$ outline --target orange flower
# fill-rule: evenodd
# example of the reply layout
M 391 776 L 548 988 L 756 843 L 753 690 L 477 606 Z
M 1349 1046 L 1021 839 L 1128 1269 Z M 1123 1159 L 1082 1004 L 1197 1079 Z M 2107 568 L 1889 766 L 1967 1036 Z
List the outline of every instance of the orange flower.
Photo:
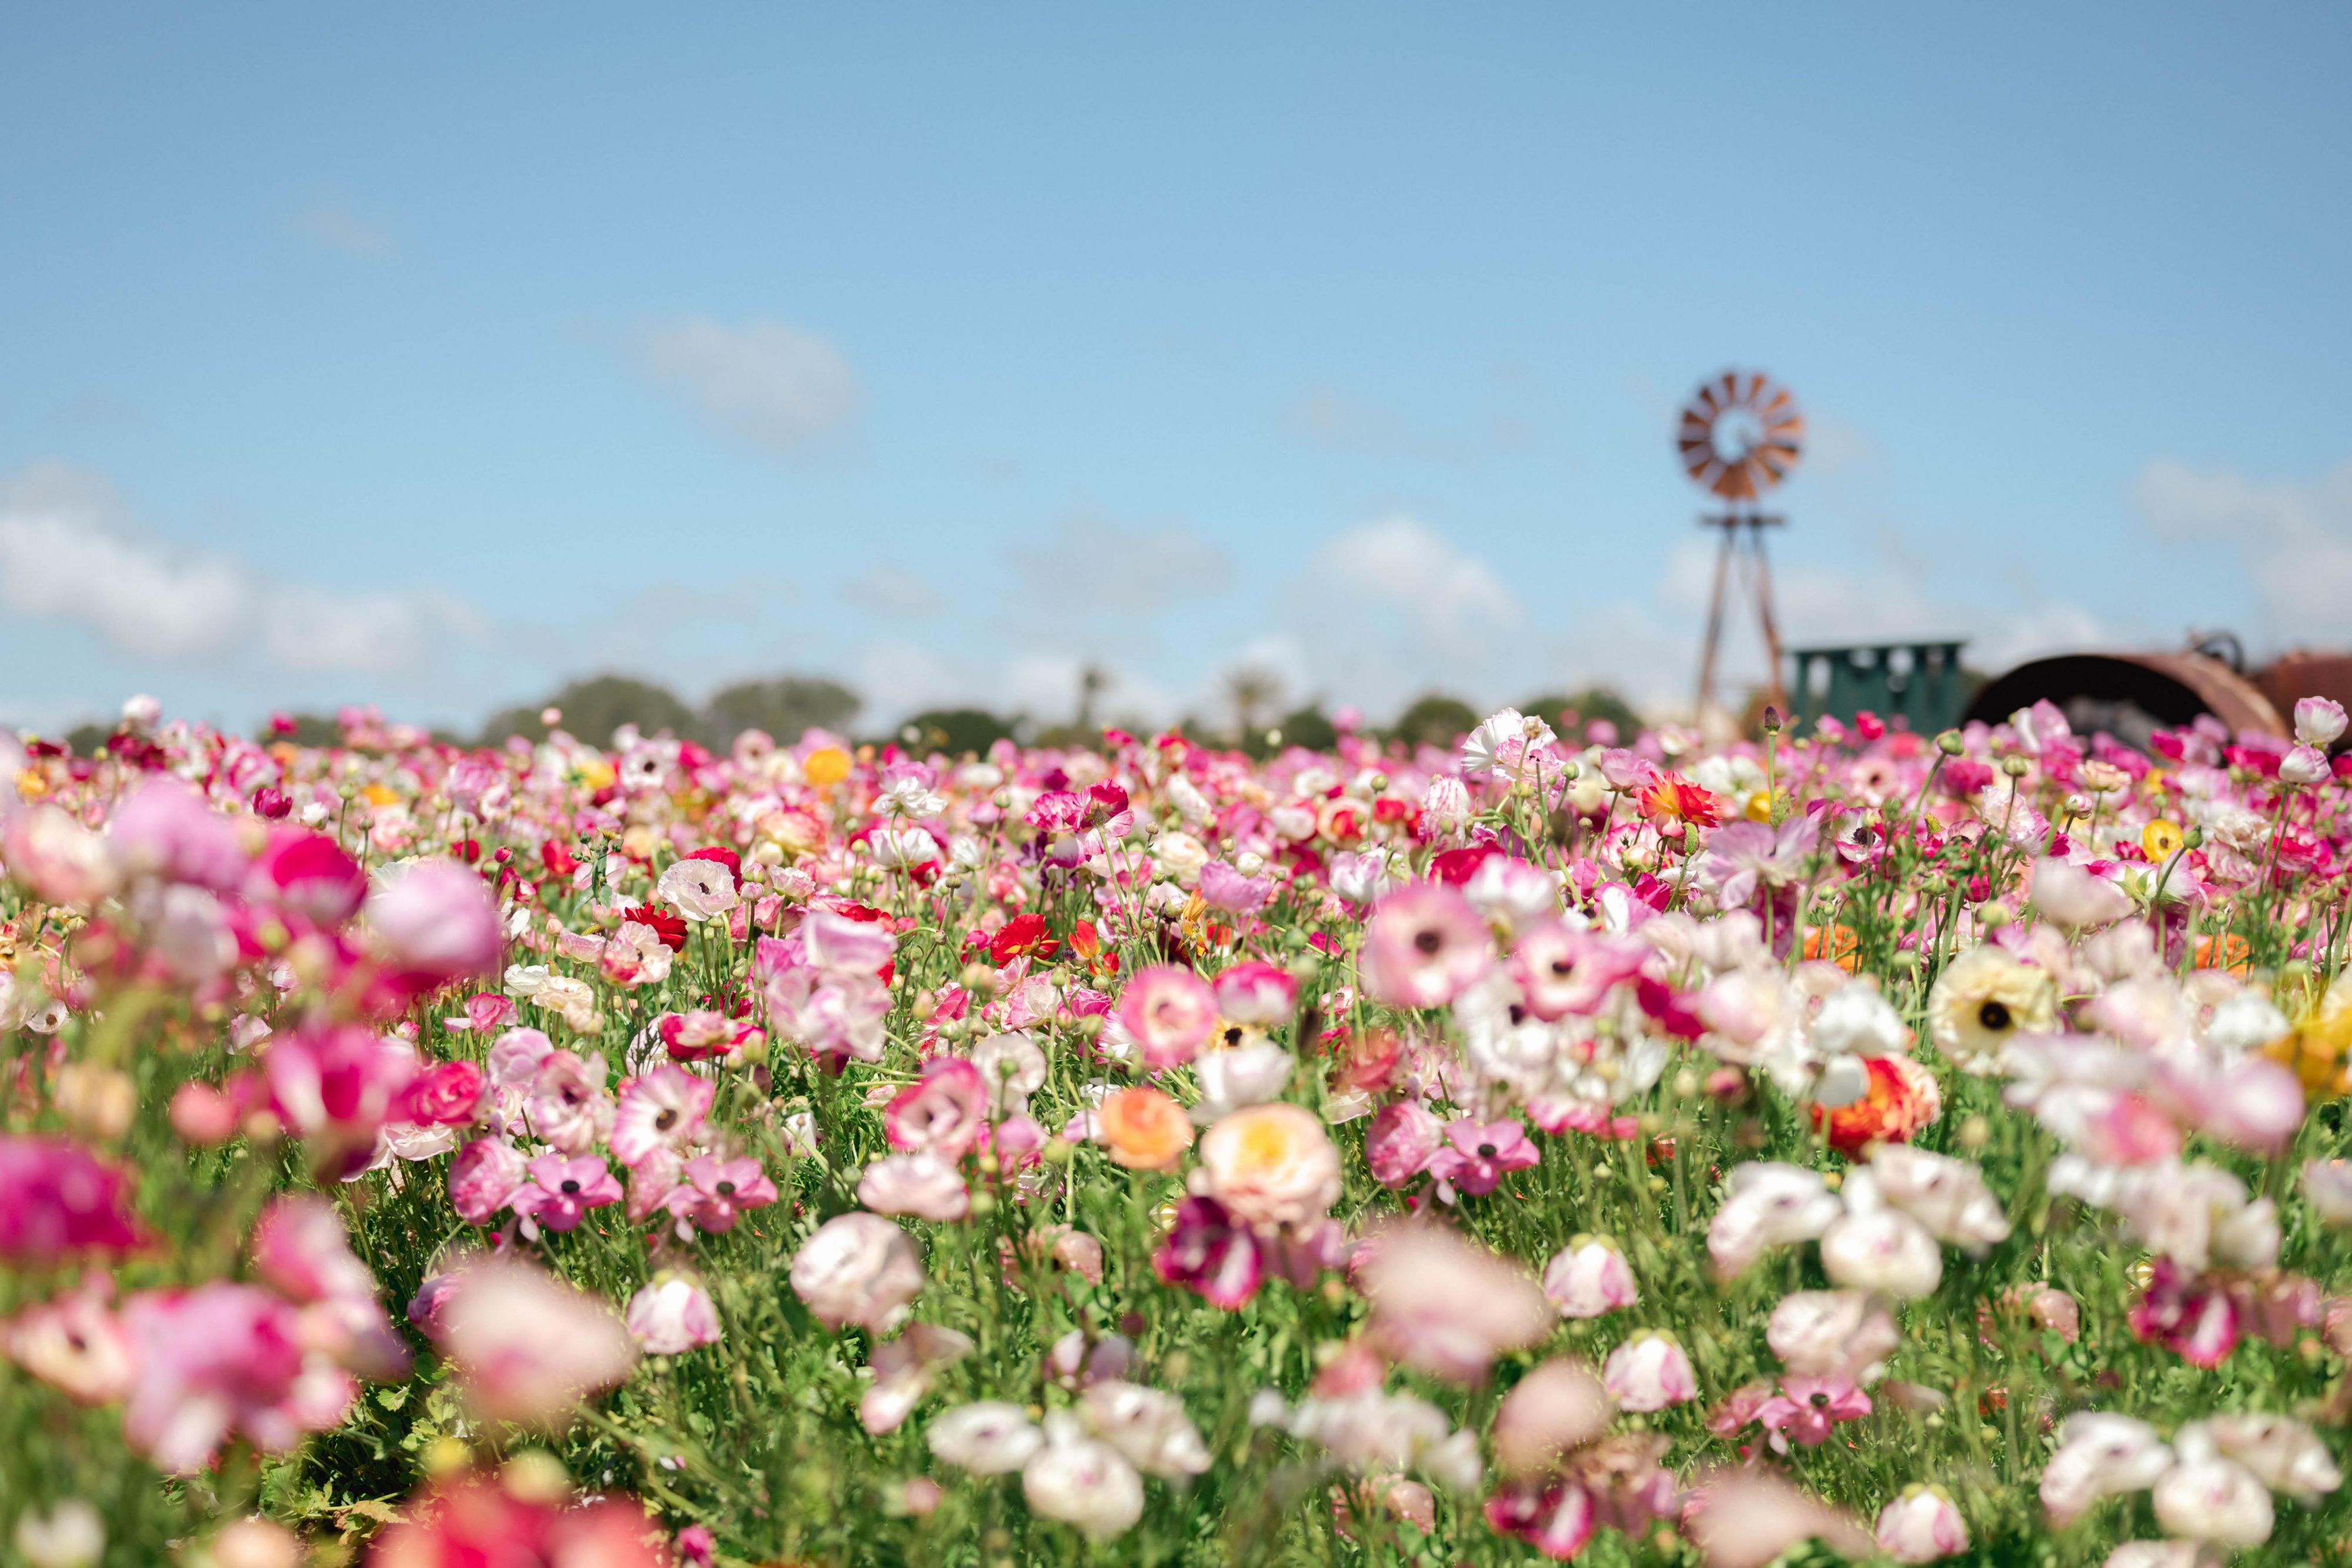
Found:
M 2251 948 L 2248 940 L 2241 935 L 2230 933 L 2200 938 L 2195 951 L 2195 967 L 2201 969 L 2223 969 L 2234 975 L 2245 975 L 2250 970 Z
M 1677 774 L 1666 771 L 1639 795 L 1639 804 L 1643 814 L 1654 819 L 1664 818 L 1704 828 L 1713 828 L 1720 822 L 1719 803 L 1709 790 Z
M 1185 1111 L 1168 1094 L 1150 1087 L 1133 1087 L 1108 1096 L 1097 1112 L 1104 1140 L 1114 1161 L 1129 1168 L 1160 1170 L 1171 1167 L 1192 1144 L 1194 1128 Z
M 849 756 L 839 747 L 824 747 L 810 753 L 803 762 L 803 774 L 809 783 L 821 787 L 828 787 L 839 783 L 847 777 L 852 763 Z
M 1803 943 L 1803 957 L 1810 961 L 1830 960 L 1848 974 L 1856 973 L 1859 966 L 1858 934 L 1851 927 L 1839 925 L 1829 927 L 1811 927 L 1805 932 Z
M 1815 1105 L 1811 1113 L 1830 1145 L 1850 1157 L 1857 1157 L 1872 1142 L 1905 1143 L 1940 1114 L 1940 1093 L 1931 1072 L 1912 1059 L 1899 1058 L 1864 1058 L 1869 1087 L 1862 1099 L 1830 1111 Z

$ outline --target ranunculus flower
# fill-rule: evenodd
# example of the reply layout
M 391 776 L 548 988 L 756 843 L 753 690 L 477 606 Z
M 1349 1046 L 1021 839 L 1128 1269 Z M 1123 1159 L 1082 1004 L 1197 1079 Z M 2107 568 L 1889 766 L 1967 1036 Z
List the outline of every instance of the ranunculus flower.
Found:
M 461 1146 L 452 1159 L 446 1177 L 452 1207 L 462 1219 L 472 1225 L 488 1225 L 529 1181 L 529 1166 L 522 1154 L 503 1138 L 488 1137 L 476 1139 Z
M 1484 922 L 1461 893 L 1440 883 L 1415 884 L 1388 894 L 1375 908 L 1366 929 L 1360 969 L 1366 993 L 1375 999 L 1399 1008 L 1427 1009 L 1448 1003 L 1487 972 L 1496 960 L 1493 944 Z
M 128 1394 L 133 1380 L 132 1345 L 107 1301 L 111 1282 L 96 1276 L 80 1287 L 51 1300 L 26 1307 L 10 1319 L 0 1321 L 0 1350 L 26 1372 L 83 1405 L 117 1403 Z
M 2218 1457 L 2180 1462 L 2154 1481 L 2152 1500 L 2158 1523 L 2171 1535 L 2242 1550 L 2268 1541 L 2274 1524 L 2274 1506 L 2269 1491 L 2249 1469 L 2231 1459 Z
M 1145 1064 L 1156 1071 L 1188 1062 L 1214 1032 L 1217 1022 L 1217 1008 L 1211 988 L 1192 969 L 1171 965 L 1157 965 L 1139 970 L 1128 982 L 1117 1006 L 1116 1019 L 1140 1052 Z
M 420 1126 L 460 1126 L 471 1124 L 478 1112 L 487 1082 L 481 1065 L 463 1060 L 435 1063 L 413 1079 L 395 1103 L 390 1120 Z
M 71 1255 L 121 1253 L 142 1245 L 145 1235 L 130 1206 L 131 1182 L 126 1171 L 102 1161 L 69 1139 L 54 1135 L 23 1136 L 0 1134 L 0 1259 L 21 1267 L 47 1268 Z
M 1205 1197 L 1188 1197 L 1179 1201 L 1171 1228 L 1154 1256 L 1154 1270 L 1164 1282 L 1193 1291 L 1213 1304 L 1228 1311 L 1236 1309 L 1255 1294 L 1263 1280 L 1263 1259 L 1254 1236 L 1222 1203 Z
M 427 990 L 465 977 L 499 974 L 503 944 L 496 900 L 479 874 L 456 861 L 428 860 L 392 870 L 368 896 L 364 909 L 367 924 L 403 984 L 411 990 Z
M 1939 1487 L 1914 1483 L 1881 1511 L 1875 1524 L 1874 1540 L 1880 1548 L 1900 1563 L 1927 1563 L 1966 1552 L 1970 1542 L 1963 1518 L 1950 1495 Z
M 829 1219 L 796 1252 L 790 1269 L 790 1283 L 814 1316 L 834 1331 L 854 1322 L 876 1333 L 887 1333 L 904 1321 L 927 1279 L 920 1261 L 903 1229 L 890 1220 L 870 1213 L 852 1212 Z
M 658 1148 L 677 1153 L 688 1147 L 701 1129 L 715 1098 L 716 1087 L 710 1081 L 674 1063 L 665 1063 L 622 1083 L 608 1140 L 614 1157 L 631 1169 L 642 1164 Z
M 700 923 L 721 917 L 739 904 L 740 900 L 734 877 L 726 867 L 708 860 L 684 859 L 674 862 L 662 873 L 656 883 L 656 894 L 677 910 L 688 922 Z
M 1103 1141 L 1115 1162 L 1133 1169 L 1164 1169 L 1171 1167 L 1193 1141 L 1193 1128 L 1190 1118 L 1172 1098 L 1150 1086 L 1138 1086 L 1108 1094 L 1096 1112 Z
M 1576 1238 L 1550 1260 L 1543 1277 L 1544 1291 L 1564 1319 L 1591 1319 L 1635 1303 L 1640 1297 L 1631 1269 L 1622 1252 L 1607 1239 L 1584 1236 Z
M 1790 1293 L 1775 1307 L 1767 1323 L 1767 1344 L 1790 1372 L 1833 1380 L 1863 1380 L 1868 1368 L 1885 1362 L 1900 1346 L 1900 1333 L 1885 1307 L 1866 1292 L 1856 1291 L 1808 1291 Z
M 1213 1461 L 1198 1429 L 1175 1395 L 1108 1376 L 1092 1383 L 1083 1391 L 1081 1405 L 1094 1431 L 1144 1474 L 1172 1479 L 1203 1474 Z
M 1540 1155 L 1520 1123 L 1510 1119 L 1482 1123 L 1474 1117 L 1461 1117 L 1446 1125 L 1446 1144 L 1432 1156 L 1428 1169 L 1440 1179 L 1475 1197 L 1491 1193 L 1507 1173 L 1538 1165 Z
M 1366 1134 L 1366 1159 L 1375 1180 L 1388 1187 L 1403 1187 L 1424 1169 L 1444 1142 L 1446 1124 L 1417 1100 L 1392 1102 L 1377 1112 Z
M 1276 1102 L 1243 1108 L 1221 1119 L 1202 1135 L 1198 1155 L 1211 1194 L 1244 1222 L 1258 1227 L 1297 1226 L 1322 1217 L 1343 1190 L 1338 1154 L 1320 1118 L 1302 1106 Z
M 367 1164 L 377 1135 L 417 1071 L 418 1064 L 413 1047 L 379 1037 L 362 1026 L 341 1023 L 271 1037 L 261 1056 L 275 1113 L 289 1128 L 313 1144 L 322 1171 L 340 1177 Z
M 1105 1542 L 1124 1533 L 1140 1519 L 1143 1506 L 1142 1480 L 1134 1466 L 1111 1445 L 1087 1435 L 1084 1426 L 1068 1411 L 1054 1411 L 1045 1417 L 1045 1441 L 1022 1468 L 1024 1496 L 1034 1514 L 1072 1524 L 1091 1541 Z
M 627 1330 L 640 1350 L 646 1354 L 677 1355 L 719 1342 L 721 1332 L 715 1306 L 705 1288 L 689 1275 L 667 1270 L 640 1289 L 632 1298 L 625 1317 Z
M 1691 1400 L 1697 1396 L 1696 1375 L 1685 1351 L 1671 1333 L 1646 1331 L 1638 1333 L 1614 1349 L 1603 1364 L 1602 1385 L 1622 1409 L 1649 1413 Z
M 516 1258 L 498 1257 L 470 1261 L 449 1280 L 433 1314 L 435 1339 L 455 1366 L 470 1404 L 481 1416 L 524 1425 L 545 1426 L 560 1423 L 582 1401 L 624 1380 L 636 1357 L 626 1326 L 606 1303 Z
M 1228 1022 L 1268 1030 L 1289 1021 L 1297 1011 L 1298 984 L 1286 970 L 1259 960 L 1245 960 L 1228 967 L 1215 977 L 1213 987 L 1216 1009 Z
M 1044 1436 L 1019 1406 L 997 1401 L 982 1401 L 956 1406 L 933 1417 L 924 1430 L 926 1444 L 936 1457 L 980 1477 L 1018 1471 L 1043 1445 Z
M 516 1212 L 549 1229 L 566 1232 L 577 1227 L 588 1209 L 620 1202 L 623 1191 L 602 1157 L 594 1155 L 566 1155 L 559 1152 L 542 1155 L 529 1162 L 530 1181 L 514 1192 L 509 1200 Z
M 961 1221 L 970 1212 L 970 1197 L 963 1179 L 954 1164 L 931 1150 L 887 1155 L 867 1166 L 857 1186 L 858 1202 L 868 1209 L 881 1215 L 919 1218 L 939 1223 Z
M 1772 1248 L 1816 1239 L 1843 1214 L 1843 1205 L 1827 1188 L 1817 1173 L 1797 1166 L 1766 1161 L 1736 1166 L 1728 1175 L 1727 1197 L 1708 1227 L 1707 1245 L 1718 1276 L 1727 1279 L 1737 1276 Z
M 933 1151 L 950 1161 L 959 1160 L 977 1145 L 986 1130 L 990 1094 L 980 1067 L 961 1057 L 940 1057 L 926 1064 L 919 1079 L 895 1095 L 884 1111 L 885 1129 L 892 1148 L 902 1151 Z
M 2116 1413 L 2080 1412 L 2067 1416 L 2058 1427 L 2059 1447 L 2045 1466 L 2038 1492 L 2053 1525 L 2063 1530 L 2102 1497 L 2145 1490 L 2172 1466 L 2172 1452 L 2148 1424 Z
M 727 1158 L 716 1154 L 702 1154 L 683 1162 L 683 1183 L 674 1189 L 667 1200 L 673 1212 L 689 1219 L 701 1230 L 718 1235 L 731 1229 L 742 1211 L 766 1207 L 777 1201 L 778 1192 L 758 1158 L 751 1156 Z
M 1391 1355 L 1409 1365 L 1459 1383 L 1481 1381 L 1496 1355 L 1538 1343 L 1558 1322 L 1556 1312 L 1538 1283 L 1516 1265 L 1437 1224 L 1402 1222 L 1370 1237 L 1360 1272 L 1361 1287 L 1373 1304 L 1372 1332 Z
M 1850 1173 L 1843 1189 L 1847 1213 L 1825 1228 L 1819 1244 L 1823 1270 L 1839 1285 L 1905 1299 L 1917 1299 L 1932 1294 L 1942 1278 L 1942 1257 L 1935 1237 L 1916 1218 L 1885 1204 L 1866 1170 Z
M 271 1292 L 253 1286 L 216 1281 L 186 1291 L 142 1292 L 127 1300 L 121 1312 L 122 1328 L 132 1349 L 133 1383 L 123 1413 L 125 1437 L 167 1472 L 190 1475 L 211 1465 L 223 1441 L 237 1434 L 267 1452 L 289 1452 L 306 1434 L 340 1425 L 357 1392 L 350 1376 L 323 1356 L 306 1353 L 296 1307 Z
M 1873 1401 L 1849 1379 L 1791 1373 L 1782 1378 L 1780 1394 L 1765 1401 L 1755 1412 L 1756 1419 L 1775 1436 L 1776 1444 L 1785 1449 L 1785 1439 L 1811 1448 L 1825 1442 L 1837 1424 L 1872 1414 Z
M 2293 713 L 2295 738 L 2302 745 L 2324 749 L 2331 746 L 2345 734 L 2347 725 L 2347 712 L 2339 702 L 2322 696 L 2305 696 L 2295 702 Z

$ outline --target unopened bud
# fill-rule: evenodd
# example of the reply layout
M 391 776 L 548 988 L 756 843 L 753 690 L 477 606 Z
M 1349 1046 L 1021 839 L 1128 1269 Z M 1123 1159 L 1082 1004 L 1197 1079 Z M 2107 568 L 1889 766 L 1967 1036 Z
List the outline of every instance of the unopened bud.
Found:
M 1936 738 L 1937 747 L 1947 757 L 1958 757 L 1964 749 L 1964 738 L 1957 729 L 1948 729 L 1939 733 Z
M 2030 769 L 2031 764 L 2024 757 L 2013 754 L 2001 758 L 2000 765 L 2001 772 L 2011 779 L 2022 778 Z

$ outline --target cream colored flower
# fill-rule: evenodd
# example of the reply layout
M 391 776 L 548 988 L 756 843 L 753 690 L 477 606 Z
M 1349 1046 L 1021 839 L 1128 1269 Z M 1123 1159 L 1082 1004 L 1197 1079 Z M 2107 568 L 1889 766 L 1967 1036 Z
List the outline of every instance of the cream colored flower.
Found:
M 1202 1138 L 1198 1153 L 1213 1195 L 1244 1221 L 1256 1226 L 1299 1225 L 1322 1217 L 1340 1194 L 1342 1185 L 1338 1154 L 1320 1119 L 1306 1108 L 1281 1101 L 1245 1107 L 1221 1118 Z
M 1981 1076 L 1994 1072 L 2001 1051 L 2016 1035 L 2048 1032 L 2056 1026 L 2055 987 L 2049 972 L 2024 965 L 2003 948 L 1985 945 L 1960 956 L 1943 972 L 1930 995 L 1928 1015 L 1931 1038 L 1938 1050 L 1964 1071 Z

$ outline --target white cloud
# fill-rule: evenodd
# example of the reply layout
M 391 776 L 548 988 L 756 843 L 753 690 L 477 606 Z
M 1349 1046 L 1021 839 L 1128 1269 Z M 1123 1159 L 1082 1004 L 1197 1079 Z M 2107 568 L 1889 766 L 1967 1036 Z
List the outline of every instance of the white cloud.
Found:
M 874 613 L 901 618 L 919 618 L 938 612 L 943 602 L 936 588 L 918 574 L 889 563 L 876 563 L 844 584 L 842 596 L 853 605 Z
M 845 427 L 855 414 L 859 400 L 858 383 L 845 359 L 832 343 L 802 329 L 772 319 L 756 319 L 734 327 L 698 316 L 650 326 L 640 334 L 636 345 L 640 363 L 652 380 L 686 398 L 707 423 L 724 434 L 775 457 L 795 457 Z
M 2271 637 L 2342 639 L 2352 598 L 2352 463 L 2342 465 L 2308 485 L 2256 482 L 2231 470 L 2198 471 L 2172 460 L 2159 460 L 2144 471 L 2135 493 L 2142 514 L 2156 535 L 2171 541 L 2215 541 L 2233 549 L 2255 589 Z
M 1366 607 L 1398 612 L 1433 652 L 1446 645 L 1483 643 L 1518 626 L 1522 608 L 1492 568 L 1410 515 L 1391 514 L 1349 528 L 1328 539 L 1315 554 L 1311 569 L 1318 584 Z
M 293 216 L 289 225 L 296 234 L 320 246 L 363 260 L 387 260 L 398 249 L 396 235 L 388 222 L 361 212 L 347 197 L 331 196 L 316 202 Z
M 443 593 L 381 590 L 349 592 L 272 579 L 234 557 L 173 545 L 139 531 L 102 478 L 59 465 L 41 465 L 0 481 L 0 608 L 21 619 L 85 626 L 114 651 L 137 661 L 226 663 L 251 657 L 288 673 L 394 674 L 424 666 L 447 639 L 483 636 L 486 627 L 473 608 Z
M 1221 548 L 1183 524 L 1126 526 L 1090 513 L 1065 517 L 1044 545 L 1017 550 L 1014 556 L 1028 597 L 1063 615 L 1074 612 L 1112 614 L 1131 626 L 1133 617 L 1153 615 L 1178 601 L 1212 595 L 1229 586 L 1234 575 L 1233 560 Z

